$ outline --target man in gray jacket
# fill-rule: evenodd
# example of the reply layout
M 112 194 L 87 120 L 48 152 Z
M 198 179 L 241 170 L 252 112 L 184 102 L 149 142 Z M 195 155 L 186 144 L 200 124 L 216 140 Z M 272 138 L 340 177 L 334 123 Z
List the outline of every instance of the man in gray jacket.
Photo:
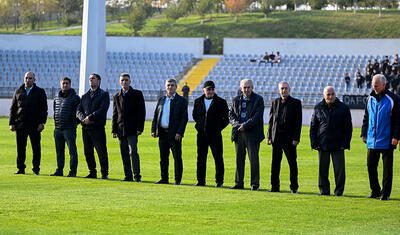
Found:
M 259 152 L 260 142 L 265 138 L 264 133 L 264 125 L 263 121 L 264 103 L 263 98 L 259 95 L 253 92 L 253 82 L 249 79 L 245 79 L 240 82 L 240 87 L 242 94 L 234 98 L 229 114 L 229 119 L 232 126 L 232 133 L 231 140 L 235 142 L 236 158 L 236 164 L 237 164 L 235 180 L 235 186 L 231 187 L 231 189 L 244 189 L 244 181 L 243 183 L 245 165 L 246 149 L 248 152 L 251 169 L 251 184 L 252 190 L 259 190 Z
M 51 174 L 51 176 L 63 176 L 63 170 L 65 162 L 65 144 L 66 142 L 69 149 L 70 157 L 70 171 L 67 177 L 75 177 L 77 173 L 78 159 L 76 143 L 76 131 L 77 123 L 76 114 L 77 106 L 79 105 L 80 99 L 73 88 L 71 88 L 71 80 L 67 77 L 61 78 L 60 85 L 61 89 L 57 95 L 54 99 L 53 105 L 54 111 L 54 120 L 55 124 L 54 135 L 57 158 L 57 169 L 55 173 Z

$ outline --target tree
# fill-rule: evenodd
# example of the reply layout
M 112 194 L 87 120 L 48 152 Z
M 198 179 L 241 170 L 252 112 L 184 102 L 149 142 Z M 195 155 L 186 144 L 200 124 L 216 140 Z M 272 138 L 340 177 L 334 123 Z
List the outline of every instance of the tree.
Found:
M 12 14 L 12 9 L 10 1 L 12 0 L 8 0 L 6 1 L 0 1 L 0 10 L 1 24 L 4 24 L 6 27 L 7 32 L 9 27 L 8 23 L 10 18 L 11 18 Z
M 193 12 L 195 8 L 196 2 L 195 0 L 180 0 L 178 3 L 179 8 L 180 12 L 187 16 L 188 15 L 189 15 Z
M 214 6 L 214 2 L 211 0 L 199 0 L 197 4 L 196 10 L 199 15 L 203 18 L 204 18 L 205 14 L 210 12 L 213 8 Z
M 166 14 L 167 19 L 174 21 L 178 19 L 184 15 L 184 13 L 182 13 L 177 3 L 175 2 L 170 2 L 172 3 L 168 4 L 168 8 L 164 11 L 165 16 Z
M 327 0 L 310 0 L 309 3 L 312 9 L 315 10 L 319 10 L 323 8 L 327 5 Z
M 262 0 L 261 3 L 261 10 L 264 14 L 264 16 L 265 19 L 269 16 L 267 15 L 273 11 L 272 5 L 274 0 Z
M 127 19 L 125 26 L 126 27 L 130 29 L 133 36 L 137 36 L 139 31 L 143 28 L 146 22 L 146 19 L 150 16 L 152 12 L 151 5 L 150 5 L 144 1 L 139 1 L 135 3 L 130 7 L 131 11 Z
M 238 20 L 238 15 L 244 11 L 247 8 L 248 4 L 246 1 L 247 0 L 224 0 L 225 6 L 229 14 L 230 13 L 234 18 L 236 23 Z

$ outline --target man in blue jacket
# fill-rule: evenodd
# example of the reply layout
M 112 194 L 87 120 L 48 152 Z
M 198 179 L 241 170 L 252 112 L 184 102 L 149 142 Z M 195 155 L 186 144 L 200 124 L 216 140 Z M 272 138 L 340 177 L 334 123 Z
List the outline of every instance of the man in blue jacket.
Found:
M 329 169 L 330 159 L 330 155 L 332 158 L 336 187 L 334 191 L 336 196 L 342 196 L 345 185 L 345 159 L 344 150 L 349 149 L 352 135 L 352 126 L 351 115 L 349 107 L 337 98 L 334 88 L 330 86 L 324 88 L 323 96 L 325 98 L 315 106 L 311 121 L 310 132 L 311 148 L 319 151 L 319 185 L 320 195 L 330 195 Z
M 398 143 L 400 133 L 399 112 L 399 97 L 386 89 L 386 84 L 387 82 L 385 76 L 378 74 L 373 77 L 372 85 L 373 90 L 368 98 L 368 100 L 363 121 L 362 132 L 361 136 L 363 141 L 367 144 L 368 151 L 367 160 L 370 187 L 372 191 L 369 198 L 377 198 L 381 197 L 381 200 L 389 200 L 392 188 L 393 172 L 393 151 Z M 379 159 L 382 153 L 383 167 L 383 187 L 382 192 L 378 180 L 378 175 L 377 170 Z
M 80 121 L 82 125 L 82 134 L 84 145 L 84 152 L 90 173 L 85 178 L 97 178 L 96 163 L 94 155 L 94 149 L 95 147 L 99 157 L 101 168 L 102 179 L 108 179 L 108 156 L 106 142 L 105 126 L 107 113 L 110 103 L 109 93 L 100 88 L 101 80 L 100 75 L 92 73 L 89 78 L 90 90 L 82 96 L 81 101 L 77 110 L 77 117 Z

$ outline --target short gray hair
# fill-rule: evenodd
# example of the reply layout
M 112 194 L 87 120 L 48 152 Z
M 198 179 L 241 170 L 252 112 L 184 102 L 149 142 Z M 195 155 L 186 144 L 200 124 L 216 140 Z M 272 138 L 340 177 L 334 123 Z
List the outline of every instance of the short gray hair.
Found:
M 169 82 L 173 82 L 176 86 L 177 84 L 177 80 L 173 78 L 170 78 L 166 80 L 165 83 L 166 84 Z
M 373 76 L 373 80 L 377 80 L 378 79 L 381 83 L 382 85 L 382 83 L 385 84 L 387 83 L 387 80 L 385 76 L 381 74 L 377 74 Z
M 336 94 L 334 87 L 332 86 L 326 86 L 323 91 L 324 95 L 327 91 L 327 90 L 332 89 Z
M 289 88 L 290 88 L 290 87 L 289 83 L 285 81 L 280 81 L 282 82 L 279 82 L 278 86 L 280 86 L 284 84 L 287 84 Z
M 251 79 L 246 78 L 246 79 L 241 80 L 240 85 L 241 88 L 245 83 L 249 82 L 250 83 L 252 87 L 254 87 L 253 82 Z

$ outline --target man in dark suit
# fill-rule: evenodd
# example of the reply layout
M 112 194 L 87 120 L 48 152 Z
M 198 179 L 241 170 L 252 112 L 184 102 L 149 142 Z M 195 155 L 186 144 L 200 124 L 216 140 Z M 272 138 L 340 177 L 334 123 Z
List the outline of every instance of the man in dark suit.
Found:
M 302 110 L 301 101 L 290 96 L 290 85 L 286 82 L 280 82 L 278 91 L 281 97 L 274 100 L 270 110 L 270 117 L 269 122 L 267 144 L 272 146 L 271 187 L 270 192 L 279 192 L 280 188 L 280 182 L 279 178 L 282 156 L 284 150 L 290 169 L 290 179 L 291 183 L 290 187 L 292 193 L 297 193 L 298 187 L 298 178 L 297 155 L 296 148 L 300 140 L 300 136 L 302 123 Z
M 188 119 L 188 115 L 187 108 L 188 104 L 186 99 L 176 93 L 177 83 L 175 79 L 167 79 L 165 83 L 167 94 L 159 98 L 156 106 L 152 123 L 152 129 L 151 134 L 154 138 L 159 137 L 160 162 L 161 174 L 161 180 L 155 183 L 162 184 L 169 184 L 169 178 L 168 171 L 169 163 L 169 152 L 171 148 L 174 159 L 175 175 L 175 184 L 180 186 L 181 182 L 183 169 L 182 156 L 182 140 Z
M 40 174 L 41 147 L 40 144 L 41 136 L 40 134 L 44 128 L 44 124 L 46 123 L 48 111 L 47 98 L 44 90 L 35 84 L 35 74 L 29 71 L 25 75 L 24 80 L 24 84 L 17 89 L 16 89 L 12 99 L 10 110 L 9 125 L 10 130 L 16 132 L 17 152 L 17 165 L 18 171 L 14 174 L 25 174 L 25 167 L 27 138 L 29 136 L 31 143 L 33 155 L 32 163 L 33 165 L 33 172 L 36 176 Z
M 231 187 L 231 189 L 244 189 L 244 181 L 243 183 L 245 165 L 246 149 L 248 152 L 251 169 L 251 184 L 252 190 L 259 190 L 259 152 L 260 142 L 265 138 L 264 133 L 264 125 L 263 121 L 264 103 L 263 98 L 259 95 L 253 92 L 253 82 L 249 79 L 245 79 L 241 81 L 240 88 L 243 94 L 234 98 L 229 114 L 230 122 L 232 126 L 232 133 L 231 140 L 235 142 L 236 158 L 236 167 L 235 186 Z
M 195 127 L 198 133 L 197 136 L 197 181 L 196 186 L 205 186 L 207 156 L 208 152 L 208 147 L 210 147 L 214 158 L 216 171 L 215 177 L 216 179 L 216 187 L 222 187 L 224 179 L 223 145 L 221 132 L 229 123 L 229 111 L 227 101 L 215 94 L 215 85 L 213 81 L 206 81 L 203 86 L 203 95 L 196 99 L 194 103 L 194 107 L 192 115 L 194 120 L 196 123 Z
M 330 195 L 329 169 L 330 161 L 330 157 L 332 157 L 334 172 L 336 186 L 334 192 L 336 196 L 342 196 L 345 185 L 345 157 L 344 150 L 349 149 L 352 135 L 352 126 L 351 115 L 349 107 L 337 98 L 334 88 L 330 86 L 324 88 L 323 96 L 325 98 L 315 106 L 310 125 L 310 137 L 312 149 L 318 150 L 319 156 L 319 185 L 320 195 Z
M 101 168 L 102 179 L 108 179 L 109 168 L 108 163 L 108 156 L 106 142 L 105 126 L 107 113 L 110 103 L 109 93 L 100 88 L 101 80 L 100 75 L 94 73 L 89 76 L 90 90 L 82 96 L 80 103 L 77 110 L 77 117 L 80 121 L 82 125 L 82 134 L 84 146 L 84 152 L 90 173 L 85 178 L 97 178 L 96 163 L 94 155 L 94 149 L 95 147 L 99 157 Z
M 125 177 L 122 181 L 133 181 L 133 173 L 136 182 L 141 182 L 140 167 L 140 161 L 137 149 L 138 136 L 142 134 L 144 128 L 145 116 L 145 104 L 143 95 L 141 91 L 134 89 L 130 86 L 131 82 L 129 74 L 124 73 L 120 75 L 120 80 L 121 90 L 113 96 L 112 132 L 113 138 L 119 137 L 120 148 L 124 169 Z

